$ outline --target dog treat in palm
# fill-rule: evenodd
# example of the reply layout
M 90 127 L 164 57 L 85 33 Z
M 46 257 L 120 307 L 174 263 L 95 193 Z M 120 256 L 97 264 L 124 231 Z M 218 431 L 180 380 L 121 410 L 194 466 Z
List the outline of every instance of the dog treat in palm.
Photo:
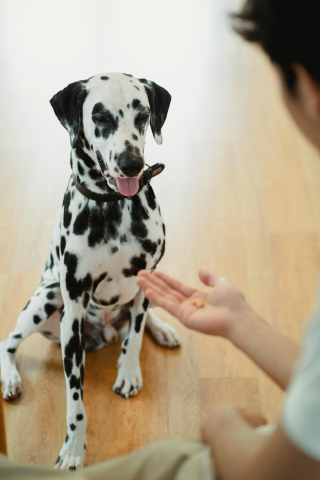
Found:
M 205 304 L 204 299 L 200 297 L 201 298 L 195 298 L 192 300 L 192 304 L 196 306 L 196 308 L 203 308 Z

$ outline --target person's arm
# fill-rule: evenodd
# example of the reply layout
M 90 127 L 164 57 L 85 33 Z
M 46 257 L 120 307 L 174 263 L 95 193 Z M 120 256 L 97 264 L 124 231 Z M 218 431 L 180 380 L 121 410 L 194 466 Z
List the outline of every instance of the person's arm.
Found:
M 218 478 L 224 480 L 318 480 L 320 476 L 320 462 L 306 455 L 292 444 L 279 425 L 272 434 L 261 433 L 256 427 L 265 423 L 263 418 L 259 414 L 255 414 L 241 407 L 233 405 L 222 405 L 206 418 L 202 428 L 202 439 L 210 445 L 213 459 L 217 468 Z
M 283 389 L 287 387 L 293 368 L 294 364 L 300 353 L 300 348 L 292 341 L 266 323 L 250 306 L 241 292 L 232 284 L 222 277 L 215 276 L 204 270 L 200 270 L 199 275 L 202 282 L 212 288 L 210 293 L 201 292 L 189 287 L 161 272 L 155 272 L 151 274 L 145 271 L 140 271 L 137 278 L 137 284 L 145 290 L 146 297 L 155 304 L 165 309 L 179 320 L 187 327 L 208 334 L 221 336 L 230 340 L 234 345 L 245 353 Z M 204 307 L 199 308 L 192 303 L 195 298 L 203 298 Z

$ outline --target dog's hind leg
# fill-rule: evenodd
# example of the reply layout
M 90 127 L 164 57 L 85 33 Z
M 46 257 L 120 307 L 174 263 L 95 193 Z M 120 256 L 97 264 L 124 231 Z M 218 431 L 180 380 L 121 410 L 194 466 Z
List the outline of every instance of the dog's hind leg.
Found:
M 59 282 L 56 282 L 52 280 L 43 280 L 35 293 L 19 316 L 15 328 L 4 341 L 0 342 L 0 360 L 1 372 L 2 392 L 4 400 L 10 401 L 18 397 L 21 393 L 21 378 L 17 368 L 15 355 L 18 347 L 22 340 L 31 334 L 40 330 L 43 325 L 52 314 L 63 305 Z
M 152 308 L 149 307 L 147 311 L 146 330 L 155 340 L 159 345 L 170 348 L 175 348 L 180 346 L 181 342 L 180 337 L 177 331 L 169 324 L 165 322 L 155 315 Z

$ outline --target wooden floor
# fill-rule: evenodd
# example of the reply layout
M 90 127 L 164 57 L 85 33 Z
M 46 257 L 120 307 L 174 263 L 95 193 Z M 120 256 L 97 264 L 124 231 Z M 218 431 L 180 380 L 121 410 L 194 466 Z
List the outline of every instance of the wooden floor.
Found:
M 314 306 L 316 283 L 320 267 L 320 157 L 297 132 L 282 105 L 276 78 L 266 58 L 258 50 L 241 42 L 228 26 L 227 13 L 237 7 L 239 0 L 162 0 L 160 9 L 158 2 L 121 0 L 115 2 L 71 0 L 42 1 L 4 0 L 0 7 L 0 59 L 2 66 L 0 93 L 1 114 L 0 127 L 0 339 L 4 339 L 13 328 L 19 313 L 37 287 L 46 258 L 55 216 L 69 177 L 69 146 L 67 134 L 56 119 L 48 102 L 52 95 L 71 82 L 100 72 L 119 71 L 151 79 L 169 90 L 173 98 L 167 121 L 163 130 L 164 142 L 160 148 L 148 135 L 146 158 L 148 163 L 165 162 L 166 170 L 153 184 L 167 227 L 167 250 L 160 269 L 198 287 L 197 270 L 200 265 L 227 277 L 244 291 L 249 301 L 264 318 L 294 340 L 299 339 L 307 317 Z M 89 421 L 87 435 L 89 444 L 86 465 L 125 453 L 157 439 L 177 437 L 198 437 L 201 419 L 219 404 L 232 401 L 262 412 L 269 421 L 276 422 L 281 402 L 281 391 L 241 353 L 223 339 L 206 337 L 182 328 L 174 318 L 159 310 L 157 314 L 180 330 L 183 342 L 181 350 L 167 351 L 145 336 L 141 354 L 144 388 L 136 398 L 126 401 L 112 392 L 120 344 L 86 355 L 84 400 Z M 9 457 L 26 462 L 53 465 L 66 434 L 65 416 L 66 412 L 65 387 L 60 348 L 39 335 L 33 335 L 21 344 L 17 357 L 24 385 L 23 398 L 4 406 Z

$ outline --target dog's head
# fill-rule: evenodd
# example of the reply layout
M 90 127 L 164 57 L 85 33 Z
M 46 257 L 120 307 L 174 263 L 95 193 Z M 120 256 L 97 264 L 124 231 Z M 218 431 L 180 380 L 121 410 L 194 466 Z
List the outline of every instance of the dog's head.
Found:
M 128 74 L 110 73 L 94 76 L 87 80 L 75 82 L 58 92 L 50 101 L 56 115 L 61 123 L 69 132 L 71 145 L 75 152 L 77 162 L 73 162 L 72 168 L 81 178 L 81 173 L 88 174 L 91 179 L 97 179 L 97 175 L 105 177 L 109 186 L 123 195 L 128 196 L 135 195 L 139 188 L 139 179 L 142 174 L 144 166 L 144 156 L 145 136 L 149 122 L 157 144 L 162 144 L 162 137 L 161 130 L 166 118 L 171 99 L 170 95 L 166 90 L 155 83 L 144 79 L 138 79 Z

